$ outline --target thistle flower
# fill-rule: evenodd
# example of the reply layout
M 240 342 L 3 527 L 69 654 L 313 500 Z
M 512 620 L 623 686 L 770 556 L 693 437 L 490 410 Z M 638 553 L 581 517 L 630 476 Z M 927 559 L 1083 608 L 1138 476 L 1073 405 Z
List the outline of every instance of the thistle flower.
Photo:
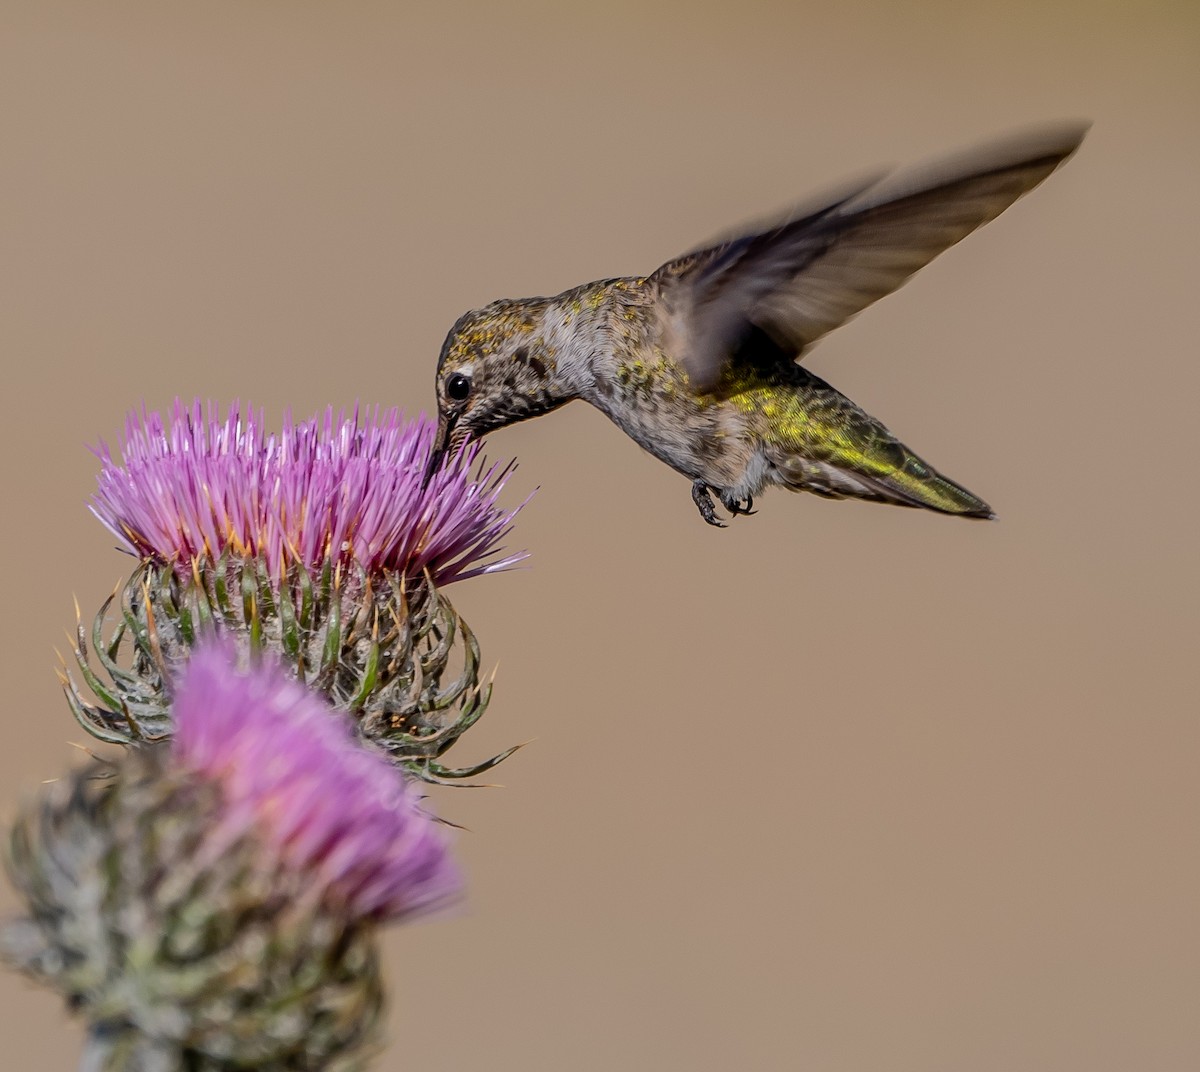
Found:
M 133 555 L 173 564 L 187 578 L 195 561 L 216 561 L 226 551 L 262 562 L 271 578 L 283 578 L 292 564 L 314 573 L 325 567 L 392 573 L 438 585 L 509 568 L 527 556 L 523 553 L 494 558 L 518 511 L 503 512 L 496 500 L 514 466 L 494 466 L 471 480 L 478 444 L 456 455 L 425 480 L 437 427 L 423 418 L 406 424 L 396 409 L 334 414 L 332 407 L 309 421 L 294 422 L 288 414 L 278 436 L 266 434 L 262 413 L 232 403 L 223 419 L 215 406 L 176 401 L 169 422 L 147 410 L 128 415 L 119 462 L 104 443 L 96 451 L 102 466 L 89 508 Z
M 91 1032 L 86 1067 L 93 1069 L 315 1070 L 357 1067 L 375 1034 L 383 996 L 374 934 L 379 922 L 411 918 L 455 898 L 461 881 L 448 856 L 445 830 L 420 810 L 413 787 L 388 761 L 355 742 L 349 722 L 273 665 L 238 673 L 231 645 L 199 647 L 177 685 L 175 740 L 125 751 L 107 778 L 82 770 L 20 819 L 13 832 L 8 866 L 29 913 L 0 930 L 0 947 L 14 965 L 58 990 L 87 1017 Z
M 105 603 L 93 621 L 90 640 L 98 668 L 91 667 L 83 625 L 77 629 L 76 663 L 103 706 L 90 705 L 71 680 L 65 683 L 73 711 L 88 731 L 108 741 L 155 741 L 172 733 L 169 706 L 172 672 L 209 628 L 230 634 L 243 652 L 267 650 L 280 654 L 296 676 L 358 719 L 359 730 L 419 777 L 437 781 L 474 776 L 509 753 L 463 769 L 446 768 L 437 760 L 486 709 L 491 687 L 479 681 L 479 643 L 439 589 L 452 582 L 509 568 L 526 557 L 500 550 L 516 513 L 497 504 L 514 465 L 476 466 L 478 446 L 470 446 L 427 475 L 436 432 L 431 421 L 404 422 L 396 410 L 324 414 L 307 421 L 285 420 L 280 435 L 266 433 L 261 413 L 234 403 L 223 417 L 214 406 L 176 402 L 169 420 L 149 411 L 129 415 L 118 458 L 103 444 L 97 451 L 102 466 L 90 509 L 140 562 L 131 579 Z M 114 623 L 108 638 L 103 635 L 115 602 Z

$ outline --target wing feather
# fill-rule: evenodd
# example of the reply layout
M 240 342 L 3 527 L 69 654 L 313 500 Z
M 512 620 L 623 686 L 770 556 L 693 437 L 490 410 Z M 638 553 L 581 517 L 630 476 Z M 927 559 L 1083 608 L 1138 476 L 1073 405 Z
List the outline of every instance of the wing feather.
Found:
M 872 303 L 901 286 L 914 273 L 1039 184 L 1076 150 L 1089 126 L 1073 122 L 1026 132 L 924 168 L 895 175 L 783 222 L 664 264 L 655 274 L 672 315 L 674 351 L 682 361 L 694 386 L 703 390 L 713 386 L 751 327 L 758 327 L 795 355 Z

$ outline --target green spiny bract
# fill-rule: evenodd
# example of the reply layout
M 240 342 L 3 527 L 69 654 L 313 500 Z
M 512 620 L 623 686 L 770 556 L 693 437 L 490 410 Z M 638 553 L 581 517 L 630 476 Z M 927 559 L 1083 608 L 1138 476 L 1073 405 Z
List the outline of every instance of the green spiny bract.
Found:
M 88 702 L 71 676 L 62 675 L 69 704 L 81 725 L 96 737 L 112 743 L 155 742 L 171 736 L 171 677 L 198 639 L 213 630 L 232 638 L 242 652 L 275 652 L 298 679 L 356 718 L 359 733 L 417 778 L 437 783 L 475 777 L 509 756 L 515 748 L 466 768 L 447 767 L 438 759 L 486 711 L 492 685 L 479 679 L 480 653 L 476 637 L 443 594 L 427 579 L 415 583 L 390 572 L 355 570 L 348 575 L 328 564 L 317 576 L 293 562 L 283 578 L 272 578 L 262 562 L 227 553 L 216 561 L 196 561 L 189 578 L 168 564 L 144 560 L 127 583 L 105 601 L 88 630 L 79 622 L 73 655 L 85 682 L 103 707 Z

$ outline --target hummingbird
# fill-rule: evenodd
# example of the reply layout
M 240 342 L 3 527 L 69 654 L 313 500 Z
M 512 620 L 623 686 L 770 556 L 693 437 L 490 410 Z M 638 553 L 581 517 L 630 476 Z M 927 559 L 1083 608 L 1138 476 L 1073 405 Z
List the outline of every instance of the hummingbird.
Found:
M 1002 139 L 916 170 L 853 182 L 780 218 L 667 261 L 650 274 L 592 281 L 550 297 L 499 300 L 459 317 L 440 348 L 436 381 L 439 427 L 430 473 L 446 452 L 501 427 L 549 412 L 579 398 L 595 406 L 644 449 L 692 481 L 692 499 L 705 523 L 723 528 L 713 497 L 733 516 L 752 514 L 756 496 L 772 484 L 829 498 L 869 500 L 973 518 L 995 517 L 987 503 L 928 464 L 872 416 L 800 363 L 818 339 L 900 286 L 925 265 L 1039 184 L 1078 149 L 1089 123 L 1060 123 Z

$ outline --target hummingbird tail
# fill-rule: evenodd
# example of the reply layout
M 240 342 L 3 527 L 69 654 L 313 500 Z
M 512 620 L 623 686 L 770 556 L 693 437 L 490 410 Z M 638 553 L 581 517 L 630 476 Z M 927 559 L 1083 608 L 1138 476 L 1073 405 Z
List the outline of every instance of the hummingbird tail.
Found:
M 988 504 L 963 487 L 939 473 L 899 443 L 894 443 L 899 456 L 886 459 L 867 457 L 823 461 L 799 460 L 781 470 L 786 485 L 793 490 L 810 492 L 829 498 L 853 498 L 931 510 L 969 518 L 992 519 L 996 516 Z

